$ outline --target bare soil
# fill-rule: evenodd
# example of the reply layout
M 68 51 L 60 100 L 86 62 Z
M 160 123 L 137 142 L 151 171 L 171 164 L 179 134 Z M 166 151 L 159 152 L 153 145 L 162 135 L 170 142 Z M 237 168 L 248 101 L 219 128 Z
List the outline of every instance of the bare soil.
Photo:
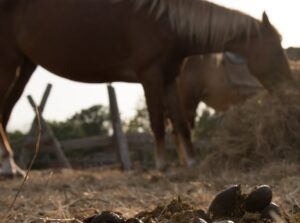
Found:
M 300 165 L 285 163 L 270 163 L 255 172 L 246 172 L 224 168 L 217 173 L 210 168 L 199 165 L 191 169 L 181 168 L 172 168 L 165 172 L 135 170 L 125 173 L 115 168 L 107 168 L 83 170 L 65 170 L 61 171 L 53 170 L 31 172 L 30 177 L 17 200 L 13 208 L 9 210 L 10 205 L 21 183 L 21 179 L 0 181 L 0 222 L 28 223 L 43 222 L 80 222 L 84 219 L 94 214 L 107 210 L 118 212 L 127 218 L 132 217 L 142 211 L 151 211 L 159 205 L 165 205 L 180 196 L 181 200 L 195 209 L 203 209 L 205 212 L 217 192 L 233 184 L 241 184 L 244 192 L 250 191 L 255 185 L 267 184 L 271 186 L 274 195 L 273 200 L 290 215 L 292 222 L 300 221 L 299 203 L 300 199 Z

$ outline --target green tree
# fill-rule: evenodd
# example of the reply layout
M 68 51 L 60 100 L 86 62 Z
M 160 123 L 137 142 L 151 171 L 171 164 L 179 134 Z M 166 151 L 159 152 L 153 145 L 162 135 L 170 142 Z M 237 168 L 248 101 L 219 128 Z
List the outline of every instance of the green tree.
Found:
M 8 136 L 11 141 L 16 141 L 22 139 L 25 135 L 25 134 L 18 130 L 17 130 L 13 132 L 8 132 Z
M 84 109 L 77 113 L 76 113 L 70 118 L 63 122 L 51 122 L 49 123 L 54 132 L 54 133 L 59 140 L 84 137 L 88 136 L 103 135 L 108 135 L 109 131 L 111 128 L 109 111 L 107 107 L 100 105 L 95 105 L 89 108 Z
M 128 121 L 127 125 L 126 126 L 127 132 L 131 133 L 135 133 L 137 132 L 139 133 L 144 132 L 148 132 L 150 131 L 150 127 L 149 116 L 147 108 L 144 101 L 142 101 L 137 107 L 136 113 L 134 117 Z
M 218 125 L 222 118 L 222 114 L 217 113 L 213 113 L 208 109 L 204 109 L 201 115 L 196 119 L 194 131 L 194 136 L 197 138 L 204 139 L 208 139 L 212 137 Z
M 81 112 L 77 113 L 71 117 L 69 121 L 74 122 L 76 126 L 77 125 L 81 126 L 81 127 L 83 131 L 86 136 L 99 135 L 108 134 L 111 125 L 110 124 L 110 116 L 108 108 L 101 105 L 95 105 L 87 109 L 83 109 Z
M 85 136 L 84 132 L 81 127 L 80 125 L 77 125 L 73 122 L 68 119 L 69 120 L 59 122 L 55 121 L 49 122 L 50 125 L 53 131 L 55 136 L 60 140 L 72 139 L 76 138 L 80 138 Z

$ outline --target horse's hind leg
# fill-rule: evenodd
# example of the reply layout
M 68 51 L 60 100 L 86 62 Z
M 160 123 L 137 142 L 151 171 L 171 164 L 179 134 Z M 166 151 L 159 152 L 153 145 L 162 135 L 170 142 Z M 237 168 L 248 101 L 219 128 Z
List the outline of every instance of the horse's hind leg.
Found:
M 175 143 L 176 147 L 179 160 L 181 166 L 182 165 L 186 165 L 186 161 L 184 148 L 182 147 L 179 136 L 174 127 L 172 127 L 172 134 L 173 140 Z
M 183 107 L 182 103 L 181 103 L 178 91 L 178 87 L 176 81 L 172 81 L 165 85 L 165 89 L 164 94 L 169 116 L 170 116 L 174 130 L 176 134 L 178 151 L 180 159 L 184 161 L 185 165 L 192 166 L 195 162 L 195 158 L 194 158 L 196 154 L 193 146 L 191 142 L 191 137 L 188 122 L 184 114 Z
M 2 120 L 2 131 L 1 138 L 3 145 L 5 145 L 4 143 L 7 142 L 6 133 L 4 130 L 6 127 L 12 110 L 17 101 L 20 97 L 28 81 L 37 66 L 24 57 L 21 61 L 20 65 L 16 69 L 16 75 L 14 80 L 10 81 L 10 85 L 6 92 L 7 92 L 4 97 L 2 95 L 1 101 L 2 105 L 1 110 Z M 16 165 L 14 160 L 13 153 L 8 144 L 7 146 L 0 146 L 0 157 L 2 157 L 2 166 L 0 171 L 0 175 L 9 177 L 18 176 L 24 176 L 24 171 Z
M 5 104 L 3 112 L 2 121 L 4 128 L 6 128 L 11 114 L 12 110 L 24 91 L 25 87 L 36 68 L 37 66 L 28 59 L 25 56 L 22 60 L 21 64 L 18 69 L 20 69 L 19 71 L 20 73 L 18 78 L 17 78 L 15 83 L 10 94 L 9 93 L 8 99 Z

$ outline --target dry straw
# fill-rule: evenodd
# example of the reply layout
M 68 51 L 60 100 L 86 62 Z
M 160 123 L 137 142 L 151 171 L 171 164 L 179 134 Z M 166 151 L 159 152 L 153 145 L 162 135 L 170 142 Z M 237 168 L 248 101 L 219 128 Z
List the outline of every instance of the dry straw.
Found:
M 27 180 L 33 165 L 36 159 L 40 149 L 41 136 L 42 132 L 41 127 L 41 119 L 39 111 L 37 107 L 35 107 L 36 118 L 37 122 L 37 138 L 35 148 L 35 152 L 33 157 L 27 170 L 24 178 L 10 206 L 9 205 L 9 210 L 7 216 L 8 219 L 10 216 L 17 199 L 19 196 Z
M 266 92 L 262 93 L 251 99 L 241 106 L 231 108 L 225 115 L 213 139 L 213 143 L 216 149 L 207 161 L 207 164 L 212 164 L 216 167 L 242 168 L 247 169 L 260 166 L 268 162 L 276 160 L 283 160 L 291 162 L 300 162 L 300 139 L 299 135 L 300 129 L 300 92 L 292 91 L 286 88 L 277 92 L 276 95 L 271 95 Z

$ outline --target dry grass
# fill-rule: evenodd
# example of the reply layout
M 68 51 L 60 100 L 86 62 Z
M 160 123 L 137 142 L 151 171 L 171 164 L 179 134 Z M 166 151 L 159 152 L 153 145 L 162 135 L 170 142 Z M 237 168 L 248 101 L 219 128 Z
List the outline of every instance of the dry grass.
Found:
M 25 185 L 12 211 L 7 215 L 8 208 L 20 184 L 18 179 L 0 182 L 0 222 L 28 223 L 43 222 L 79 222 L 92 214 L 106 210 L 120 211 L 125 217 L 130 217 L 143 210 L 150 210 L 162 203 L 166 203 L 178 196 L 196 208 L 206 210 L 210 202 L 216 193 L 231 184 L 240 183 L 244 186 L 245 191 L 258 184 L 268 184 L 272 186 L 275 196 L 274 200 L 287 210 L 296 209 L 296 205 L 300 200 L 300 191 L 295 190 L 300 186 L 299 166 L 282 163 L 277 163 L 265 167 L 258 172 L 243 173 L 239 171 L 225 170 L 216 175 L 200 166 L 195 167 L 192 171 L 181 168 L 173 169 L 165 173 L 135 171 L 123 173 L 115 169 L 96 169 L 81 171 L 33 171 L 29 180 Z M 51 221 L 51 219 L 66 219 L 58 221 Z
M 300 127 L 300 62 L 290 61 L 290 66 L 293 73 L 293 77 L 298 87 L 294 88 L 290 86 L 283 86 L 271 95 L 265 91 L 251 98 L 241 105 L 231 107 L 225 114 L 213 137 L 212 142 L 214 150 L 204 162 L 209 167 L 213 166 L 217 169 L 224 168 L 237 168 L 245 170 L 254 169 L 269 162 L 275 161 L 273 160 L 297 163 L 300 163 L 300 136 L 299 138 Z
M 233 107 L 225 113 L 224 117 L 213 139 L 213 144 L 216 149 L 210 156 L 207 161 L 207 165 L 224 166 L 246 170 L 260 166 L 274 160 L 284 160 L 288 162 L 300 163 L 300 139 L 299 135 L 300 129 L 300 95 L 298 91 L 291 91 L 285 88 L 284 90 L 277 92 L 272 96 L 266 92 L 264 92 L 252 98 L 242 105 Z

